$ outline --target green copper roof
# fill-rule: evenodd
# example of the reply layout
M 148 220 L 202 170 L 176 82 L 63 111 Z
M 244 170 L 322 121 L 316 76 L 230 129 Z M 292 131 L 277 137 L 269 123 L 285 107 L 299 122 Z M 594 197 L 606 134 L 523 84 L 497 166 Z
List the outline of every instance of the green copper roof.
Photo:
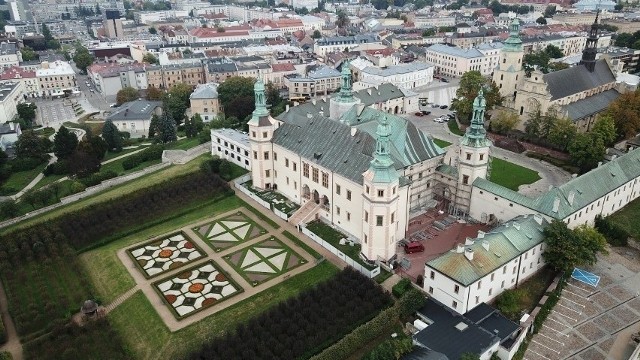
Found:
M 514 18 L 509 27 L 510 29 L 510 34 L 508 38 L 504 44 L 503 51 L 514 52 L 518 52 L 522 51 L 522 42 L 519 35 L 519 28 L 520 24 L 518 19 Z
M 473 260 L 468 260 L 464 253 L 457 253 L 454 249 L 426 263 L 426 265 L 438 271 L 464 286 L 468 286 L 504 266 L 518 256 L 543 242 L 543 230 L 548 224 L 545 219 L 531 215 L 526 215 L 517 217 L 485 234 L 483 238 L 475 238 L 473 244 L 464 247 L 473 250 Z M 511 268 L 506 271 L 511 272 Z
M 483 95 L 483 90 L 481 87 L 479 92 L 473 103 L 473 114 L 470 126 L 467 129 L 459 144 L 474 147 L 487 147 L 491 146 L 491 141 L 486 136 L 486 131 L 484 127 L 484 118 L 486 103 L 486 101 Z
M 558 187 L 553 188 L 539 197 L 531 198 L 508 189 L 484 179 L 478 178 L 474 181 L 473 186 L 501 197 L 531 209 L 555 219 L 563 219 L 582 209 L 607 194 L 621 187 L 640 176 L 640 149 L 635 149 L 626 154 L 596 168 L 581 176 L 577 177 Z M 554 212 L 554 204 L 558 199 L 558 209 Z
M 389 139 L 391 135 L 390 129 L 386 114 L 382 114 L 381 116 L 380 122 L 377 127 L 376 136 L 376 149 L 373 155 L 373 159 L 371 162 L 370 169 L 373 173 L 374 176 L 372 181 L 375 183 L 390 183 L 398 180 L 399 176 L 395 168 L 389 152 L 391 145 Z
M 346 61 L 342 64 L 341 81 L 341 87 L 338 95 L 335 99 L 340 102 L 354 102 L 355 100 L 353 95 L 352 86 L 352 76 L 350 68 L 350 61 Z
M 263 82 L 261 78 L 259 78 L 254 85 L 255 105 L 255 109 L 252 114 L 252 118 L 249 120 L 248 124 L 258 126 L 261 124 L 260 119 L 264 118 L 269 116 L 269 110 L 267 109 L 266 102 L 265 87 Z

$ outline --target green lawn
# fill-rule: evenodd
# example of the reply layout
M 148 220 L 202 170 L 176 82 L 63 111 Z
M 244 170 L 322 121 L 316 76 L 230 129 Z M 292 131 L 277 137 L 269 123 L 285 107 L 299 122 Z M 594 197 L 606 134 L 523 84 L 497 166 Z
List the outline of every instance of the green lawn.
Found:
M 443 149 L 451 145 L 452 143 L 445 140 L 440 139 L 436 138 L 433 138 L 433 142 L 441 148 L 443 148 Z
M 640 219 L 640 199 L 636 199 L 624 207 L 608 217 L 609 220 L 618 225 L 628 232 L 635 240 L 640 240 L 640 221 L 637 220 Z
M 66 176 L 67 175 L 48 175 L 50 176 L 45 176 L 35 185 L 33 189 L 36 190 L 53 183 L 57 181 Z
M 539 271 L 524 282 L 518 286 L 518 290 L 522 295 L 519 302 L 520 308 L 527 312 L 531 312 L 536 306 L 553 280 L 557 273 L 549 266 L 546 266 Z
M 283 233 L 284 237 L 285 236 L 293 242 L 293 243 L 301 248 L 316 259 L 321 259 L 322 255 L 320 254 L 311 247 L 301 240 L 295 235 L 285 230 Z
M 187 150 L 197 146 L 200 145 L 199 141 L 200 140 L 196 137 L 192 138 L 186 138 L 182 139 L 170 144 L 165 148 L 167 149 L 180 150 Z
M 254 317 L 280 302 L 298 294 L 298 293 L 332 277 L 338 272 L 337 268 L 328 262 L 324 262 L 307 271 L 292 277 L 283 283 L 278 284 L 187 327 L 173 333 L 169 332 L 149 301 L 143 293 L 138 292 L 113 311 L 108 317 L 114 327 L 121 335 L 136 358 L 141 359 L 172 359 L 184 357 L 186 353 L 198 349 L 206 340 L 216 336 L 221 336 L 225 332 Z
M 373 280 L 377 282 L 379 284 L 381 284 L 393 275 L 393 273 L 387 271 L 381 268 L 380 270 L 380 274 L 374 277 Z
M 211 202 L 205 205 L 186 212 L 177 217 L 172 218 L 127 236 L 91 251 L 86 252 L 80 255 L 81 261 L 87 272 L 94 281 L 96 291 L 99 297 L 107 303 L 111 301 L 135 285 L 134 281 L 116 254 L 119 249 L 126 248 L 134 244 L 162 234 L 177 230 L 192 223 L 229 211 L 242 205 L 239 198 L 232 196 L 219 201 Z
M 461 130 L 460 129 L 456 121 L 455 120 L 452 120 L 448 121 L 447 125 L 449 129 L 452 133 L 460 136 L 464 135 L 464 132 Z
M 102 160 L 103 162 L 120 156 L 128 154 L 132 152 L 137 151 L 141 149 L 140 147 L 136 147 L 138 148 L 130 149 L 123 149 L 122 151 L 118 152 L 107 152 L 105 155 L 104 159 Z
M 519 165 L 494 157 L 492 160 L 491 172 L 490 177 L 490 181 L 508 188 L 517 192 L 519 186 L 533 183 L 541 179 L 537 172 Z
M 161 159 L 152 160 L 141 163 L 137 166 L 133 168 L 126 170 L 124 169 L 122 164 L 129 158 L 125 157 L 120 159 L 110 162 L 101 166 L 100 171 L 102 172 L 110 170 L 116 172 L 120 176 L 124 175 L 141 170 L 148 167 L 161 163 Z
M 361 249 L 361 245 L 356 243 L 353 247 L 347 244 L 343 245 L 339 244 L 340 239 L 348 237 L 330 226 L 318 220 L 307 224 L 307 229 L 335 247 L 346 255 L 366 268 L 371 269 L 376 267 L 362 260 L 359 256 Z
M 12 173 L 5 183 L 0 188 L 0 195 L 11 195 L 15 194 L 21 190 L 26 186 L 42 172 L 47 166 L 47 162 L 46 162 L 31 170 Z

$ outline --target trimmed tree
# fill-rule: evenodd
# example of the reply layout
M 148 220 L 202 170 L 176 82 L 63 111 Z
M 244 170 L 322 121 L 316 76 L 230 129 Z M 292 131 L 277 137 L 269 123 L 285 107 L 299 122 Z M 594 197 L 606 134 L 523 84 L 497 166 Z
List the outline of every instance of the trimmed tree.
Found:
M 494 106 L 502 104 L 503 99 L 500 95 L 498 86 L 490 79 L 485 78 L 479 71 L 467 71 L 461 78 L 459 87 L 456 92 L 456 98 L 453 99 L 451 108 L 458 112 L 458 118 L 463 122 L 468 124 L 470 120 L 472 111 L 472 105 L 475 98 L 476 98 L 481 87 L 485 87 L 484 95 L 486 102 L 486 109 L 491 110 Z
M 102 137 L 106 143 L 108 151 L 116 152 L 120 152 L 122 149 L 123 139 L 121 134 L 117 128 L 111 120 L 107 120 L 104 124 L 102 131 Z
M 76 135 L 68 130 L 65 126 L 61 126 L 57 133 L 54 135 L 53 149 L 55 156 L 60 159 L 65 159 L 71 156 L 76 149 L 78 145 L 78 139 Z
M 169 113 L 170 117 L 178 124 L 182 122 L 185 116 L 186 111 L 190 104 L 189 98 L 194 89 L 191 86 L 185 83 L 179 83 L 172 87 L 168 94 L 164 105 L 165 111 Z
M 163 143 L 167 143 L 172 142 L 177 140 L 176 127 L 176 122 L 172 119 L 171 114 L 166 110 L 160 119 L 159 126 L 159 140 Z

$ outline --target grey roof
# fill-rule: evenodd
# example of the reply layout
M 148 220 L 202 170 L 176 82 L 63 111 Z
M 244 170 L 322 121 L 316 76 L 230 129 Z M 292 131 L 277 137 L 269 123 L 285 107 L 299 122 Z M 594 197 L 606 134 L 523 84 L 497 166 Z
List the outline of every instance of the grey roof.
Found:
M 414 341 L 431 350 L 444 354 L 448 359 L 457 360 L 465 353 L 481 354 L 499 341 L 498 337 L 483 328 L 464 316 L 454 312 L 439 302 L 432 298 L 428 298 L 424 306 L 417 312 L 419 317 L 427 319 L 431 324 L 426 328 L 414 335 Z M 456 327 L 461 323 L 467 326 L 464 330 L 460 330 Z
M 501 343 L 507 340 L 520 329 L 519 325 L 508 319 L 496 309 L 484 303 L 481 303 L 477 306 L 463 315 L 483 328 L 499 337 L 501 339 Z
M 236 142 L 246 147 L 250 147 L 250 143 L 248 134 L 239 131 L 234 129 L 220 128 L 222 129 L 218 129 L 212 130 L 212 133 L 217 135 L 220 137 L 228 139 Z
M 640 149 L 635 149 L 622 156 L 616 158 L 582 175 L 571 180 L 557 188 L 553 188 L 539 197 L 531 198 L 481 178 L 475 179 L 473 186 L 501 197 L 555 219 L 563 219 L 569 216 L 611 192 L 621 187 L 640 176 Z M 559 200 L 558 210 L 554 211 L 554 201 Z M 572 203 L 568 202 L 570 197 L 574 197 Z
M 543 75 L 544 82 L 546 83 L 553 100 L 562 98 L 607 84 L 615 82 L 615 76 L 604 59 L 596 61 L 595 72 L 589 72 L 586 67 L 582 65 L 578 65 L 565 69 L 553 72 Z
M 12 54 L 16 54 L 17 52 L 17 48 L 16 44 L 12 43 L 0 43 L 0 54 L 3 55 Z
M 372 87 L 354 92 L 354 96 L 359 99 L 360 99 L 361 103 L 367 106 L 378 103 L 387 101 L 393 99 L 399 98 L 405 96 L 404 92 L 396 86 L 390 83 L 384 83 L 376 87 Z
M 128 102 L 122 105 L 114 112 L 107 117 L 106 120 L 116 121 L 129 120 L 146 120 L 151 118 L 153 111 L 157 108 L 162 106 L 162 102 L 158 101 L 150 101 L 142 99 L 139 99 L 134 101 Z
M 572 103 L 562 106 L 567 112 L 567 116 L 573 121 L 581 119 L 603 111 L 608 107 L 610 103 L 617 99 L 620 95 L 617 90 L 611 89 Z
M 426 63 L 416 61 L 411 63 L 404 64 L 394 65 L 384 68 L 380 68 L 372 66 L 369 66 L 361 71 L 374 75 L 385 77 L 400 74 L 404 74 L 427 69 L 433 66 Z
M 314 79 L 331 78 L 340 77 L 341 73 L 337 70 L 325 65 L 317 67 L 316 68 L 308 72 L 308 77 Z
M 0 84 L 0 101 L 4 101 L 6 97 L 10 94 L 19 86 L 19 82 L 16 82 L 13 81 L 9 82 L 4 82 Z
M 460 284 L 467 286 L 472 284 L 505 265 L 518 256 L 543 242 L 543 228 L 549 223 L 539 215 L 533 216 L 524 215 L 515 218 L 494 229 L 480 237 L 475 239 L 472 245 L 465 246 L 465 252 L 468 248 L 473 251 L 473 260 L 468 260 L 464 252 L 460 254 L 453 249 L 425 263 L 428 267 L 434 269 Z
M 14 123 L 13 129 L 10 123 L 1 123 L 0 126 L 0 134 L 4 135 L 5 134 L 12 134 L 17 132 L 17 128 Z
M 218 72 L 219 73 L 236 72 L 237 70 L 237 66 L 235 63 L 231 62 L 226 62 L 222 63 L 218 62 L 210 62 L 207 64 L 208 70 L 210 73 L 214 73 Z
M 427 49 L 428 51 L 432 51 L 449 55 L 458 57 L 469 58 L 473 58 L 484 57 L 484 54 L 475 48 L 464 49 L 457 47 L 440 44 L 434 44 Z
M 218 83 L 207 83 L 198 85 L 194 92 L 190 95 L 190 99 L 213 99 L 218 97 L 218 91 L 217 93 Z
M 419 346 L 414 348 L 411 352 L 404 355 L 399 360 L 451 360 L 443 354 Z

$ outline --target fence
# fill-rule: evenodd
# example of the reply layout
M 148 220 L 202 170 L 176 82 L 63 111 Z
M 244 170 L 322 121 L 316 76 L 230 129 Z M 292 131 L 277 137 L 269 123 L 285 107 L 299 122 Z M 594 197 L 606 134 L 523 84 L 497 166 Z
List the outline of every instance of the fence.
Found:
M 288 221 L 289 217 L 290 216 L 286 214 L 277 209 L 278 208 L 273 207 L 273 211 L 277 216 L 286 221 Z
M 332 253 L 337 256 L 346 263 L 369 278 L 372 278 L 380 274 L 380 266 L 377 266 L 373 269 L 369 269 L 363 266 L 353 259 L 337 249 L 332 245 L 321 238 L 314 233 L 309 230 L 304 226 L 300 225 L 303 234 L 307 235 L 309 237 L 317 243 Z
M 235 183 L 235 187 L 243 193 L 248 196 L 259 204 L 267 209 L 271 210 L 271 205 L 270 203 L 265 201 L 249 190 L 244 186 L 242 181 L 241 180 L 247 175 L 235 180 L 234 183 Z M 250 179 L 250 176 L 248 173 L 249 177 Z

